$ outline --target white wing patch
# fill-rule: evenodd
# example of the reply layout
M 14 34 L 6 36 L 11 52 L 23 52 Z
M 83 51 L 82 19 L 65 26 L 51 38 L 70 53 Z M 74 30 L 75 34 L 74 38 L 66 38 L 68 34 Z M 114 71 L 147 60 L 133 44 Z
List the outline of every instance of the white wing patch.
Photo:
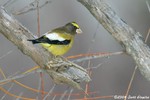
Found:
M 45 35 L 48 39 L 53 40 L 63 41 L 66 40 L 62 37 L 61 37 L 56 33 L 52 33 L 48 34 L 46 33 Z

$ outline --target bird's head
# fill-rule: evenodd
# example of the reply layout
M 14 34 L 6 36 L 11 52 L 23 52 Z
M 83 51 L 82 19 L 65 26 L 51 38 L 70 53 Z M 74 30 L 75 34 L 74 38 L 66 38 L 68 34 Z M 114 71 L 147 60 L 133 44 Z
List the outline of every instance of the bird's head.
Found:
M 67 24 L 66 23 L 65 27 L 68 32 L 74 35 L 74 34 L 78 34 L 82 33 L 82 31 L 79 26 L 76 22 L 72 22 Z

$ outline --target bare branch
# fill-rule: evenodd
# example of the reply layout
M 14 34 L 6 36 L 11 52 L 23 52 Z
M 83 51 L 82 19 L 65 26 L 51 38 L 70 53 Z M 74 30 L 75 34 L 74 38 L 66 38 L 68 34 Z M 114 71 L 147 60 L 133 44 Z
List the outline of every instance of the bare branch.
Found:
M 90 80 L 90 78 L 85 69 L 80 66 L 73 63 L 69 61 L 62 57 L 55 57 L 49 52 L 43 48 L 39 47 L 41 46 L 36 46 L 36 47 L 30 42 L 26 40 L 30 38 L 33 38 L 32 33 L 30 32 L 23 26 L 14 18 L 8 15 L 6 11 L 5 11 L 3 7 L 0 7 L 0 33 L 1 33 L 9 40 L 13 43 L 26 55 L 30 57 L 44 70 L 48 73 L 57 84 L 64 83 L 70 85 L 79 89 L 82 89 L 79 84 L 79 82 L 84 82 L 82 81 L 89 82 Z
M 150 81 L 150 50 L 148 46 L 146 45 L 142 39 L 142 37 L 139 32 L 137 32 L 128 25 L 114 12 L 110 6 L 106 4 L 103 0 L 76 0 L 85 6 L 90 12 L 103 26 L 123 47 L 125 47 L 127 53 L 132 56 L 133 59 L 135 60 L 136 64 L 140 70 L 143 76 L 144 75 L 146 78 L 146 79 Z
M 37 1 L 36 0 L 32 2 L 27 6 L 26 6 L 20 10 L 18 11 L 13 12 L 14 15 L 19 15 L 27 13 L 33 11 L 37 9 L 37 8 L 36 4 L 37 6 Z M 53 1 L 47 0 L 44 2 L 44 3 L 38 6 L 39 9 L 44 7 L 46 5 L 52 2 Z

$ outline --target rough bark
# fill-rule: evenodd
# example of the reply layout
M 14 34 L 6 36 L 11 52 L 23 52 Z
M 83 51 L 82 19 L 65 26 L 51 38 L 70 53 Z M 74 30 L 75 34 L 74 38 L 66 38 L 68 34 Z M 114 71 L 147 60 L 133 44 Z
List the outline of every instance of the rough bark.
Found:
M 108 4 L 104 3 L 106 2 L 102 0 L 76 0 L 86 7 L 89 11 L 97 20 L 101 24 L 102 24 L 105 29 L 121 44 L 125 49 L 128 54 L 131 55 L 142 74 L 143 75 L 144 75 L 146 79 L 150 81 L 150 50 L 148 46 L 146 45 L 142 39 L 142 37 L 139 32 L 137 32 L 128 25 L 118 16 L 117 15 Z
M 37 45 L 38 46 L 35 46 L 30 42 L 26 40 L 29 39 L 33 38 L 32 33 L 30 32 L 13 17 L 8 15 L 8 14 L 4 9 L 3 7 L 0 7 L 0 33 L 1 33 L 9 40 L 17 46 L 24 54 L 29 56 L 30 57 L 43 69 L 51 76 L 55 83 L 63 83 L 68 84 L 79 89 L 81 89 L 81 88 L 78 82 L 84 82 L 82 81 L 89 82 L 90 80 L 90 78 L 87 73 L 85 69 L 80 66 L 73 63 L 69 61 L 62 57 L 54 57 L 51 53 Z

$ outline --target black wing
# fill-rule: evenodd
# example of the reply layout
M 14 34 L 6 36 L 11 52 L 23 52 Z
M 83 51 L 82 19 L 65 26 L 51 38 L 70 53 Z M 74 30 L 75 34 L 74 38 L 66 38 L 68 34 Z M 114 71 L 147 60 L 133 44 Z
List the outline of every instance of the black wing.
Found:
M 32 40 L 28 40 L 28 41 L 32 41 L 33 44 L 41 43 L 45 43 L 59 45 L 67 45 L 72 41 L 70 40 L 66 40 L 62 41 L 56 40 L 51 40 L 44 36 L 41 37 L 37 39 Z

